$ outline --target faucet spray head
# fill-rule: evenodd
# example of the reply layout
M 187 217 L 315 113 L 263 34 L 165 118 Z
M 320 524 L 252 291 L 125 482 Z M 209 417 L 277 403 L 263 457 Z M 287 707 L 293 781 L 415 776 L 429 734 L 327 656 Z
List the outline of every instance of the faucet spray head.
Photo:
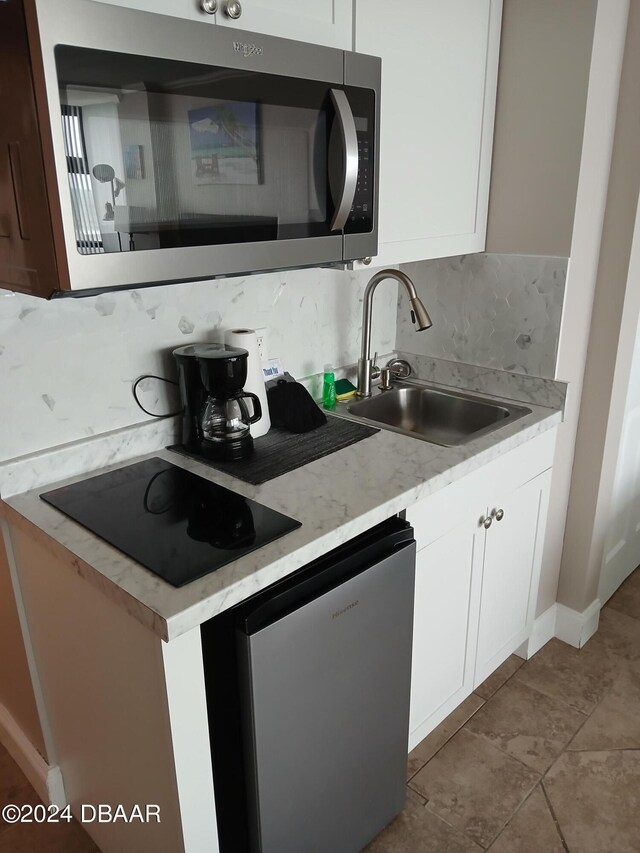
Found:
M 402 284 L 406 289 L 410 302 L 412 320 L 419 331 L 430 328 L 432 324 L 431 320 L 422 302 L 418 296 L 414 285 L 409 276 L 401 270 L 391 269 L 383 269 L 374 274 L 367 284 L 364 292 L 363 303 L 363 316 L 361 356 L 358 362 L 358 395 L 362 397 L 371 397 L 371 382 L 372 364 L 370 354 L 372 301 L 374 290 L 381 281 L 387 278 L 395 280 Z
M 432 326 L 432 322 L 428 313 L 420 298 L 416 296 L 415 298 L 410 299 L 411 318 L 418 331 L 426 330 Z

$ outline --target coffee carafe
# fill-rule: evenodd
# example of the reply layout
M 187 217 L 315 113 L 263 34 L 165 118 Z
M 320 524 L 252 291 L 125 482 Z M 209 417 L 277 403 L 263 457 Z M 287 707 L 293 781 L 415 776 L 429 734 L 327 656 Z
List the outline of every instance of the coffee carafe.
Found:
M 218 461 L 231 461 L 246 458 L 253 453 L 253 440 L 250 433 L 250 425 L 260 419 L 262 412 L 259 398 L 254 394 L 242 390 L 246 380 L 248 352 L 244 349 L 218 344 L 196 344 L 176 349 L 174 353 L 179 369 L 180 388 L 184 410 L 183 419 L 183 443 L 188 450 Z M 251 399 L 253 412 L 250 416 L 246 399 Z

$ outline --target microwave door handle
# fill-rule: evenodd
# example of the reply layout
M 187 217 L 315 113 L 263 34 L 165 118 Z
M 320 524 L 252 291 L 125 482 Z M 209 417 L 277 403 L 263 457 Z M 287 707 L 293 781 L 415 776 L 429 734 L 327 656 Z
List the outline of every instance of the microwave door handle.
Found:
M 355 123 L 351 107 L 344 91 L 339 89 L 331 89 L 330 93 L 332 102 L 334 106 L 344 152 L 342 188 L 330 227 L 331 231 L 343 229 L 351 210 L 355 194 L 358 174 L 358 143 Z

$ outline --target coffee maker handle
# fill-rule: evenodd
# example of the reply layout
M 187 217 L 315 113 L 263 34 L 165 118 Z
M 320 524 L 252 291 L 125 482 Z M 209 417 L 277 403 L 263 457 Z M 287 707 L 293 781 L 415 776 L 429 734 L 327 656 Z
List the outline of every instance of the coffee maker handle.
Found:
M 250 392 L 243 392 L 238 401 L 243 412 L 243 416 L 246 413 L 248 424 L 252 424 L 258 421 L 262 416 L 262 410 L 260 401 L 257 395 Z M 250 420 L 248 417 L 248 412 L 245 405 L 242 403 L 243 398 L 248 398 L 252 400 L 254 413 Z

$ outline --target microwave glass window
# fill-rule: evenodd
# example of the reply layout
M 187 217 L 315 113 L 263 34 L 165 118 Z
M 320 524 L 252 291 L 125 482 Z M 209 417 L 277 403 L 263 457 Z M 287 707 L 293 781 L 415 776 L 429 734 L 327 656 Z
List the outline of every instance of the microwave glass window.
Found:
M 189 246 L 276 240 L 329 235 L 335 206 L 329 173 L 342 169 L 332 153 L 331 136 L 335 131 L 329 84 L 175 61 L 60 45 L 56 49 L 61 115 L 77 250 L 82 254 L 136 251 Z M 368 127 L 373 125 L 374 93 L 346 88 L 355 116 L 361 157 L 369 152 Z M 371 227 L 366 203 L 357 198 L 345 231 L 361 231 Z

